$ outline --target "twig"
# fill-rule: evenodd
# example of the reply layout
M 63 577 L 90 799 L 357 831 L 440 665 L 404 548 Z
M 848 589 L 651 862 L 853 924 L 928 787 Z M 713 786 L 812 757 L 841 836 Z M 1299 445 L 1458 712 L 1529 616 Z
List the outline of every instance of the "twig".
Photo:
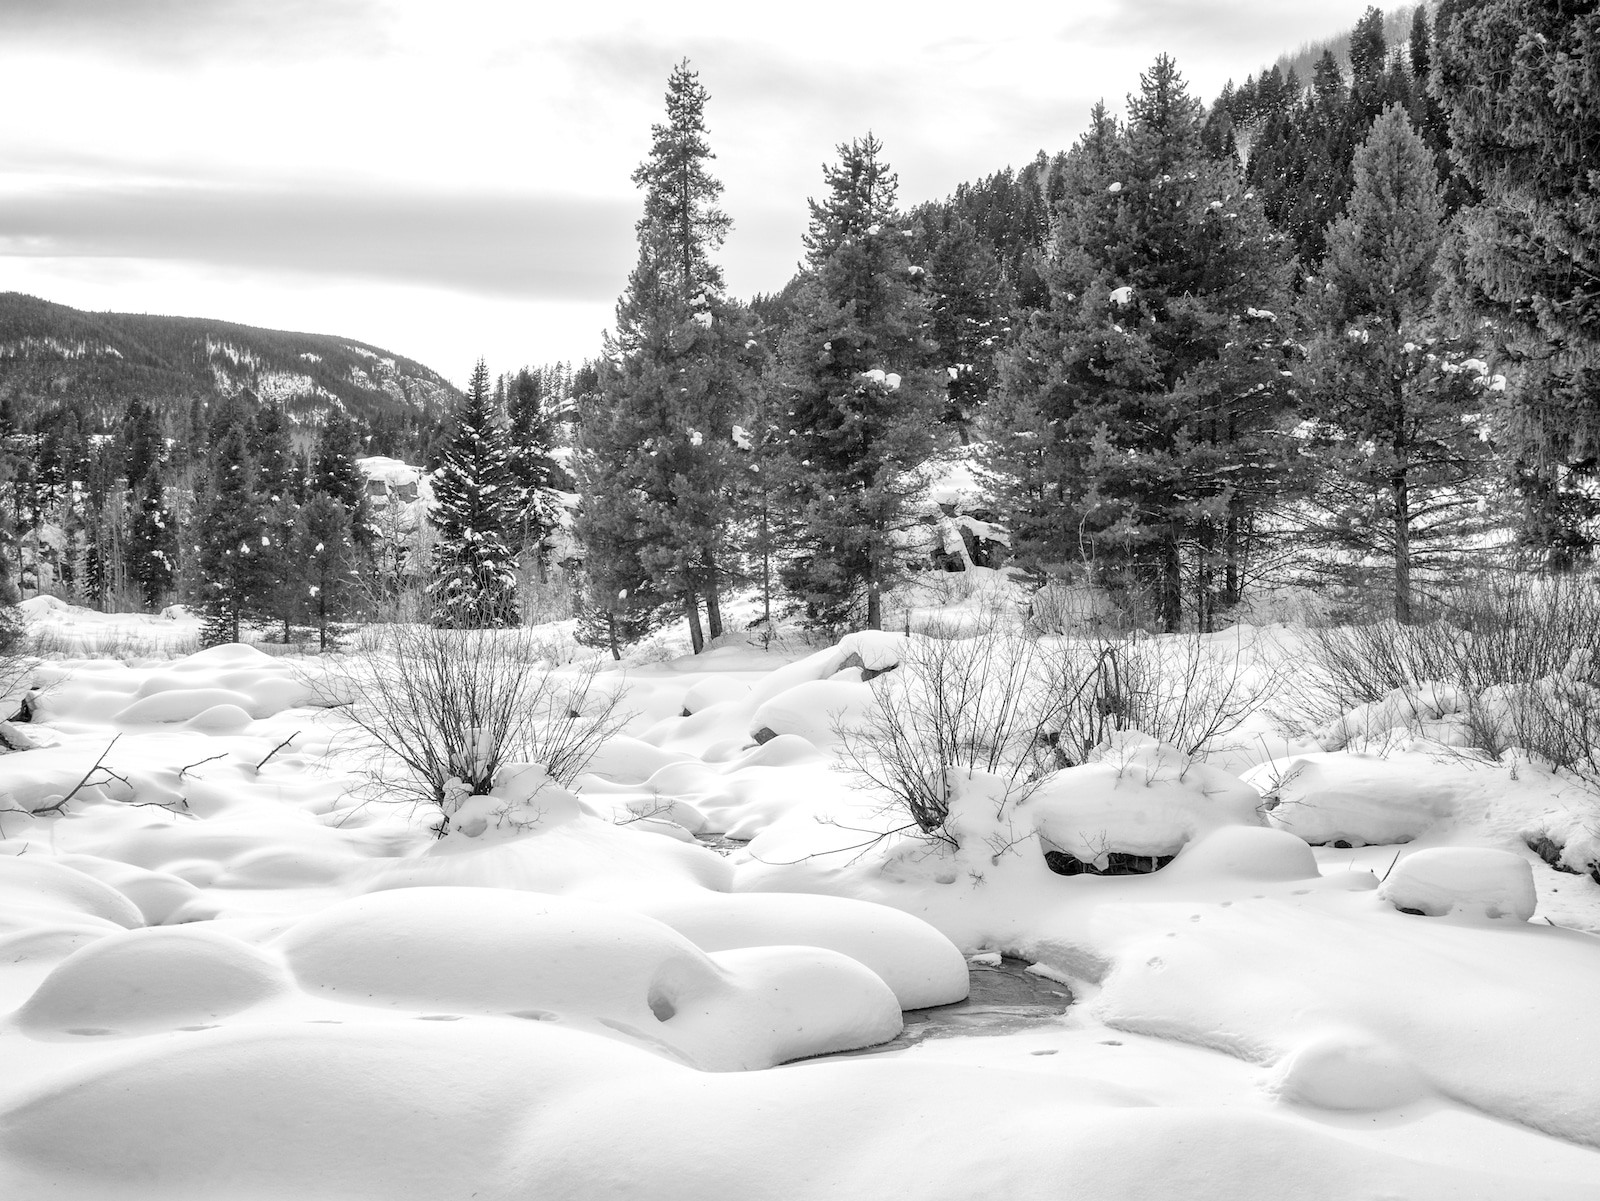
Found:
M 262 766 L 274 756 L 277 752 L 285 747 L 297 737 L 300 732 L 297 730 L 286 738 L 276 746 L 264 757 L 255 765 L 255 770 L 259 771 Z
M 1397 849 L 1395 856 L 1388 868 L 1380 879 L 1380 883 L 1385 882 L 1396 864 L 1401 854 L 1401 850 Z
M 188 765 L 182 768 L 177 779 L 181 781 L 186 773 L 193 768 L 200 766 L 207 762 L 225 758 L 228 752 L 222 752 Z
M 126 782 L 124 778 L 102 767 L 103 761 L 120 738 L 120 734 L 113 736 L 111 741 L 74 787 L 54 804 L 29 811 L 34 815 L 45 813 L 62 813 L 66 804 L 86 786 L 96 771 L 103 770 L 113 778 Z

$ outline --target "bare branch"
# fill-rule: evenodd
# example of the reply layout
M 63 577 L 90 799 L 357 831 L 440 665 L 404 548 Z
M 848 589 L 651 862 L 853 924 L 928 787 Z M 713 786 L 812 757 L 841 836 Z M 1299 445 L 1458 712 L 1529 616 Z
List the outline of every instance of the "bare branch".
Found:
M 257 772 L 275 755 L 297 737 L 302 732 L 297 730 L 278 744 L 265 756 L 253 766 Z

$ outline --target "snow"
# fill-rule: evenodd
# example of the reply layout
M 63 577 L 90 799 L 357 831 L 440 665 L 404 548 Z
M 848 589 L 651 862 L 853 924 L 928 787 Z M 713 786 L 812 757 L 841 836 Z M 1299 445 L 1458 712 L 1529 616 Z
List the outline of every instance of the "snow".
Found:
M 1389 878 L 1379 888 L 1378 895 L 1399 910 L 1437 917 L 1457 913 L 1524 921 L 1532 917 L 1538 904 L 1530 865 L 1524 857 L 1494 848 L 1437 847 L 1420 850 L 1399 860 Z
M 194 621 L 94 614 L 39 600 L 26 610 L 35 627 L 137 651 L 43 662 L 27 748 L 0 757 L 0 1197 L 94 1200 L 514 1197 L 821 1198 L 880 1195 L 1271 1198 L 1600 1198 L 1600 1025 L 1600 886 L 1585 873 L 1600 849 L 1600 799 L 1522 753 L 1495 759 L 1460 744 L 1460 697 L 1433 685 L 1388 696 L 1302 739 L 1258 723 L 1238 746 L 1195 758 L 1130 729 L 1101 744 L 1087 762 L 1031 779 L 962 768 L 938 774 L 950 814 L 937 838 L 839 762 L 840 733 L 882 720 L 879 697 L 919 694 L 925 635 L 866 631 L 823 646 L 748 645 L 730 636 L 702 656 L 633 661 L 599 676 L 634 716 L 569 785 L 532 763 L 507 763 L 489 794 L 464 799 L 438 836 L 438 812 L 382 792 L 342 710 L 311 707 L 319 664 L 230 646 L 188 655 L 152 635 Z M 1067 1012 L 1031 1016 L 968 996 L 969 968 L 1070 990 Z M 1206 643 L 1254 670 L 1295 648 L 1291 633 L 1241 628 Z M 982 634 L 1003 607 L 927 602 L 908 625 Z M 1148 874 L 1058 876 L 1047 854 L 1110 870 L 1114 854 L 1172 861 Z M 966 1013 L 977 1033 L 918 1038 L 919 1013 Z M 1527 847 L 1551 838 L 1560 873 Z

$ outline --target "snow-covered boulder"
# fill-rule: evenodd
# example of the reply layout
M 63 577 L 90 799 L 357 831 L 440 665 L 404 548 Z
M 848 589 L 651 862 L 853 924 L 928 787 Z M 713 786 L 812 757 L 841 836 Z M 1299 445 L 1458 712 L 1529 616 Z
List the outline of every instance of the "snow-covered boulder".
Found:
M 1535 912 L 1537 898 L 1529 862 L 1515 853 L 1496 849 L 1464 847 L 1438 847 L 1420 850 L 1400 860 L 1379 889 L 1379 896 L 1400 911 L 1429 916 L 1443 916 L 1456 913 L 1526 922 Z
M 1381 757 L 1335 752 L 1300 755 L 1286 764 L 1269 762 L 1247 772 L 1243 778 L 1264 794 L 1268 821 L 1312 844 L 1386 845 L 1411 841 L 1456 812 L 1460 781 L 1456 776 L 1439 773 L 1427 756 L 1407 752 Z

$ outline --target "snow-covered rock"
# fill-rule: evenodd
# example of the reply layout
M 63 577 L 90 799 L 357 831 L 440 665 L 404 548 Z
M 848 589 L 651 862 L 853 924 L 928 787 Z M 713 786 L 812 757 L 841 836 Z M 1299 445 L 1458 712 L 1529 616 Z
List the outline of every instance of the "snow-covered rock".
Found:
M 1402 857 L 1379 889 L 1379 896 L 1399 910 L 1430 916 L 1443 916 L 1456 913 L 1526 922 L 1532 916 L 1538 903 L 1529 862 L 1518 854 L 1498 849 L 1455 846 L 1427 848 Z

